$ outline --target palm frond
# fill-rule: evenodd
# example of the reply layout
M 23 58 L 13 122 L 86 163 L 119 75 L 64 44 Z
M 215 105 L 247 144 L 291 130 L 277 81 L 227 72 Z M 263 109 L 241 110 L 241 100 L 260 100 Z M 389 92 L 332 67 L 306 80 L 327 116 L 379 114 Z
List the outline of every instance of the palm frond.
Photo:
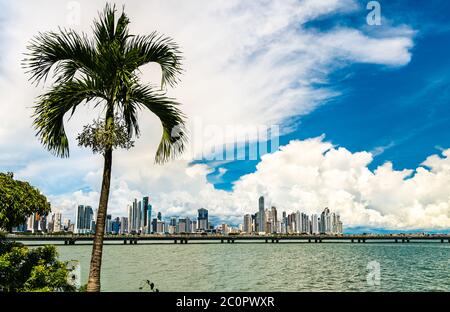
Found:
M 78 105 L 84 101 L 89 101 L 95 98 L 103 99 L 96 81 L 89 79 L 80 80 L 75 78 L 74 80 L 59 84 L 54 87 L 48 92 L 40 96 L 37 104 L 34 108 L 34 118 L 33 125 L 37 131 L 37 135 L 44 146 L 50 151 L 56 155 L 62 157 L 69 157 L 69 147 L 67 138 L 64 127 L 64 115 L 71 110 L 72 116 Z
M 148 63 L 154 62 L 160 65 L 162 70 L 162 77 L 161 84 L 163 88 L 167 84 L 171 86 L 176 85 L 182 72 L 182 54 L 178 46 L 171 38 L 160 35 L 156 32 L 154 32 L 147 36 L 135 36 L 128 40 L 126 53 L 128 62 L 132 63 L 135 69 Z
M 187 133 L 185 127 L 185 116 L 177 106 L 180 104 L 173 99 L 166 96 L 160 92 L 153 91 L 149 86 L 136 85 L 131 92 L 130 102 L 138 107 L 143 106 L 147 108 L 159 118 L 161 122 L 163 130 L 162 137 L 155 156 L 155 162 L 161 164 L 179 155 L 184 151 L 185 145 L 187 142 Z
M 39 84 L 42 80 L 45 82 L 52 67 L 55 65 L 54 76 L 57 82 L 70 81 L 78 70 L 86 75 L 95 75 L 97 71 L 97 63 L 96 54 L 92 44 L 85 35 L 80 35 L 73 31 L 61 29 L 57 32 L 50 32 L 40 33 L 32 39 L 28 47 L 29 53 L 26 54 L 26 58 L 23 60 L 22 65 L 30 75 L 30 80 L 34 83 Z
M 97 43 L 97 47 L 105 47 L 109 46 L 112 42 L 116 42 L 123 47 L 125 47 L 125 40 L 129 37 L 128 33 L 128 29 L 129 19 L 123 10 L 116 23 L 115 15 L 117 11 L 115 5 L 106 4 L 106 5 L 102 13 L 100 13 L 98 19 L 94 21 L 94 34 Z

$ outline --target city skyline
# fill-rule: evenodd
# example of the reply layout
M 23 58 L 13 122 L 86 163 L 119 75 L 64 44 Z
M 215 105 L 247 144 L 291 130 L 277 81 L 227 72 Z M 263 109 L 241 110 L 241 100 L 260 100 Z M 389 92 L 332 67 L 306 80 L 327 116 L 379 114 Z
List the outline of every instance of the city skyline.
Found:
M 152 218 L 152 206 L 149 201 L 149 196 L 144 196 L 142 200 L 134 199 L 131 205 L 127 205 L 128 217 L 107 215 L 106 220 L 105 233 L 120 234 L 163 234 L 186 233 L 213 233 L 217 231 L 227 234 L 231 232 L 254 234 L 255 233 L 274 234 L 278 233 L 285 234 L 293 233 L 310 234 L 343 234 L 343 224 L 339 216 L 326 207 L 320 215 L 316 214 L 308 215 L 299 211 L 288 213 L 284 211 L 279 219 L 276 206 L 265 206 L 264 196 L 258 197 L 258 211 L 254 214 L 247 214 L 242 217 L 244 222 L 237 224 L 229 224 L 225 222 L 210 222 L 208 209 L 200 208 L 197 212 L 197 219 L 186 216 L 167 216 L 163 217 L 160 211 Z M 97 209 L 87 205 L 78 205 L 75 223 L 66 218 L 62 224 L 62 214 L 58 212 L 53 212 L 43 217 L 35 213 L 28 217 L 23 225 L 14 228 L 13 232 L 70 232 L 78 234 L 93 234 L 95 230 L 95 222 Z
M 206 206 L 212 216 L 234 223 L 253 206 L 253 194 L 269 193 L 277 205 L 293 211 L 303 209 L 309 214 L 319 207 L 333 207 L 351 228 L 391 231 L 419 230 L 450 231 L 449 175 L 450 147 L 448 92 L 448 77 L 450 44 L 446 11 L 431 1 L 420 5 L 420 10 L 405 1 L 383 3 L 383 25 L 368 25 L 366 18 L 369 12 L 363 2 L 355 0 L 335 1 L 289 1 L 278 4 L 259 2 L 241 4 L 232 1 L 199 1 L 193 4 L 174 5 L 173 1 L 162 6 L 153 1 L 142 3 L 117 1 L 118 8 L 124 4 L 133 22 L 133 31 L 144 34 L 154 28 L 175 39 L 183 51 L 187 70 L 180 84 L 168 93 L 179 100 L 192 128 L 191 145 L 183 157 L 164 166 L 153 165 L 153 157 L 162 131 L 149 113 L 140 115 L 142 136 L 131 150 L 115 152 L 109 211 L 112 215 L 119 214 L 131 198 L 140 198 L 150 191 L 155 194 L 152 204 L 167 215 L 184 215 Z M 13 171 L 16 178 L 30 182 L 46 195 L 54 208 L 74 220 L 78 203 L 95 207 L 99 200 L 102 158 L 76 145 L 76 138 L 84 126 L 101 113 L 98 109 L 89 112 L 82 107 L 68 122 L 66 128 L 71 154 L 69 159 L 58 159 L 43 149 L 32 126 L 31 109 L 37 90 L 31 87 L 20 66 L 27 43 L 37 33 L 65 27 L 91 34 L 90 23 L 102 8 L 100 3 L 80 0 L 78 10 L 64 2 L 50 0 L 49 4 L 56 13 L 49 16 L 46 8 L 32 1 L 16 2 L 0 1 L 0 16 L 5 30 L 0 40 L 5 48 L 0 64 L 0 108 L 9 115 L 0 126 L 0 150 L 5 151 L 0 159 L 1 172 Z M 160 84 L 160 73 L 152 68 L 143 72 L 144 81 Z M 278 135 L 255 132 L 260 127 L 278 131 Z M 208 43 L 200 46 L 191 37 L 193 32 Z M 219 157 L 224 146 L 233 159 Z M 246 135 L 250 138 L 249 148 L 243 147 Z M 208 87 L 204 88 L 204 77 L 208 77 Z M 147 18 L 141 18 L 142 12 L 149 12 Z

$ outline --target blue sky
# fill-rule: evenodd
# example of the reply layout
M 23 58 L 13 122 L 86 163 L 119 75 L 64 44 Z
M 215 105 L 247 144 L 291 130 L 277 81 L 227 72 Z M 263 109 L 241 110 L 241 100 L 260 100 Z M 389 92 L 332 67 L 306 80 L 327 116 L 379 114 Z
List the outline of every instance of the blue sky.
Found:
M 354 64 L 331 74 L 325 86 L 340 91 L 341 95 L 331 99 L 308 115 L 297 118 L 295 131 L 280 137 L 280 145 L 286 145 L 290 140 L 316 137 L 325 134 L 327 139 L 338 145 L 343 146 L 352 152 L 364 151 L 374 151 L 376 155 L 370 166 L 372 170 L 387 161 L 391 161 L 397 170 L 414 168 L 421 164 L 429 155 L 450 147 L 450 77 L 450 24 L 449 19 L 450 3 L 445 1 L 380 1 L 382 8 L 382 16 L 389 19 L 390 23 L 410 25 L 417 33 L 414 39 L 413 57 L 407 65 L 398 67 L 387 67 L 374 64 Z M 229 170 L 220 179 L 216 179 L 217 170 L 209 175 L 209 179 L 218 188 L 230 191 L 234 182 L 241 176 L 255 171 L 255 167 L 259 160 L 254 161 L 237 161 L 219 165 Z M 321 31 L 341 25 L 359 28 L 371 32 L 381 30 L 384 25 L 368 27 L 359 10 L 353 14 L 342 16 L 334 16 L 311 22 L 307 26 Z M 370 27 L 380 28 L 374 31 Z

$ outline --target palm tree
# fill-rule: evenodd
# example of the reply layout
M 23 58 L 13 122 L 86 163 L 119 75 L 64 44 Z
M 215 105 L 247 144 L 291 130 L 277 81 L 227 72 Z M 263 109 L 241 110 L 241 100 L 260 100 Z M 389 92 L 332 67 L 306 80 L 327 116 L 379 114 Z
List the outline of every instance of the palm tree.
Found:
M 103 131 L 107 139 L 90 145 L 96 151 L 100 151 L 104 158 L 104 169 L 92 253 L 87 291 L 100 291 L 100 280 L 103 240 L 110 187 L 113 149 L 124 144 L 114 141 L 114 136 L 124 128 L 128 139 L 139 135 L 139 128 L 137 116 L 139 110 L 148 109 L 160 119 L 162 126 L 162 137 L 155 156 L 155 162 L 161 164 L 183 152 L 187 137 L 186 133 L 183 129 L 185 117 L 178 107 L 178 103 L 162 91 L 165 86 L 175 86 L 181 71 L 181 53 L 178 46 L 170 38 L 159 35 L 155 32 L 149 35 L 129 35 L 128 30 L 129 19 L 123 10 L 117 19 L 115 6 L 107 4 L 93 25 L 94 37 L 90 39 L 84 34 L 79 34 L 72 30 L 61 29 L 57 32 L 42 32 L 32 39 L 28 47 L 28 52 L 23 64 L 30 76 L 30 80 L 37 85 L 45 81 L 52 69 L 54 81 L 48 92 L 40 95 L 34 108 L 34 126 L 41 143 L 56 156 L 69 157 L 69 146 L 64 127 L 64 118 L 66 114 L 72 116 L 79 104 L 91 102 L 102 107 L 104 116 Z M 139 73 L 142 66 L 152 62 L 159 64 L 162 71 L 161 89 L 141 83 Z

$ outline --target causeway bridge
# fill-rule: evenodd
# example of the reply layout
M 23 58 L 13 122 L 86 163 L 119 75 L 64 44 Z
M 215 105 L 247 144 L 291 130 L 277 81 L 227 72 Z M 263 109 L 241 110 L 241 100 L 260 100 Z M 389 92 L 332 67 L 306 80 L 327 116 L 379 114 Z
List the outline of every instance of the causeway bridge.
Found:
M 196 234 L 167 234 L 163 235 L 155 234 L 129 235 L 122 235 L 104 235 L 104 243 L 129 244 L 160 242 L 179 244 L 186 244 L 190 242 L 201 243 L 278 243 L 282 242 L 299 243 L 326 243 L 335 242 L 358 243 L 415 243 L 427 241 L 431 242 L 450 243 L 450 235 L 403 234 L 381 235 L 325 235 L 279 234 L 255 235 L 246 234 L 244 235 L 230 235 L 210 234 L 206 235 Z M 41 234 L 24 235 L 16 234 L 9 234 L 4 238 L 7 240 L 21 242 L 25 244 L 57 244 L 74 245 L 77 243 L 92 243 L 94 235 L 89 235 L 69 234 L 63 235 Z

